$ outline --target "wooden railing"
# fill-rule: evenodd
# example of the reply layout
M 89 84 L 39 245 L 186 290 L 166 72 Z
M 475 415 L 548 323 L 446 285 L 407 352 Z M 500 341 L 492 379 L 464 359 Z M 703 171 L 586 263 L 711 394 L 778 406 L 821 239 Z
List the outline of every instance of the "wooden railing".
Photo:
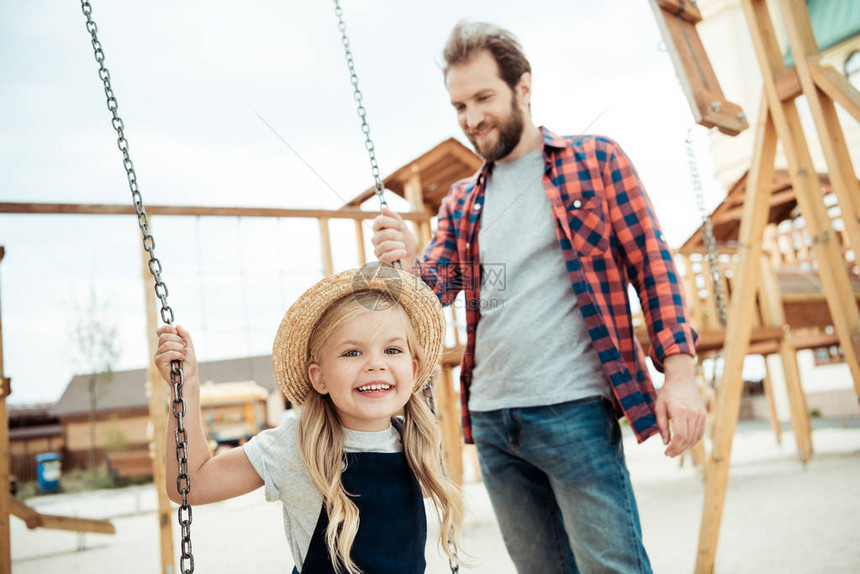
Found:
M 228 207 L 202 206 L 174 206 L 150 205 L 145 208 L 149 216 L 255 217 L 263 218 L 316 219 L 318 223 L 322 272 L 326 276 L 334 273 L 334 251 L 338 246 L 331 241 L 330 220 L 354 220 L 354 242 L 348 248 L 355 249 L 359 266 L 375 259 L 372 253 L 368 254 L 365 248 L 365 234 L 370 232 L 371 228 L 368 222 L 376 217 L 379 213 L 352 208 L 343 208 L 338 210 Z M 452 372 L 459 360 L 459 354 L 454 361 L 452 353 L 462 353 L 461 332 L 456 323 L 457 319 L 455 308 L 449 307 L 446 311 L 449 326 L 454 335 L 448 339 L 455 342 L 446 352 L 447 361 L 442 365 L 442 377 L 436 382 L 437 402 L 443 437 L 443 450 L 450 476 L 458 482 L 462 480 L 462 433 L 459 423 L 459 397 Z M 64 215 L 85 214 L 134 216 L 133 206 L 100 204 L 14 203 L 0 202 L 0 214 L 60 214 Z M 417 173 L 404 186 L 406 197 L 413 210 L 409 212 L 401 212 L 400 216 L 412 225 L 418 242 L 419 251 L 430 241 L 431 227 L 431 216 L 422 201 L 420 180 Z

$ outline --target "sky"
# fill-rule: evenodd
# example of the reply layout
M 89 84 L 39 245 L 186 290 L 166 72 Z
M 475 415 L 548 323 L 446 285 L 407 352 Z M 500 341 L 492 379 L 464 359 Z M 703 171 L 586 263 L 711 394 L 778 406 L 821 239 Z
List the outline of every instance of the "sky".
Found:
M 332 2 L 154 2 L 143 3 L 93 2 L 93 10 L 143 196 L 146 204 L 336 208 L 373 184 Z M 444 40 L 458 19 L 486 20 L 508 28 L 519 37 L 533 68 L 534 121 L 562 134 L 597 133 L 616 139 L 635 163 L 671 245 L 678 246 L 697 228 L 700 219 L 688 172 L 684 141 L 694 122 L 647 2 L 640 0 L 571 0 L 564 2 L 342 0 L 342 5 L 381 172 L 387 175 L 451 136 L 464 140 L 445 90 L 439 65 Z M 140 239 L 135 217 L 0 215 L 0 243 L 7 251 L 0 267 L 0 312 L 5 376 L 12 378 L 11 404 L 57 401 L 74 373 L 90 371 L 77 350 L 74 326 L 87 315 L 117 329 L 115 370 L 145 367 L 149 359 L 144 301 Z M 77 4 L 33 0 L 7 6 L 0 24 L 0 202 L 130 203 L 130 195 L 84 18 Z M 201 361 L 268 353 L 281 317 L 295 297 L 322 276 L 315 221 L 155 216 L 151 224 L 176 320 L 191 331 Z M 356 266 L 350 221 L 332 223 L 335 270 Z M 723 192 L 711 178 L 703 127 L 693 131 L 709 209 L 722 200 Z

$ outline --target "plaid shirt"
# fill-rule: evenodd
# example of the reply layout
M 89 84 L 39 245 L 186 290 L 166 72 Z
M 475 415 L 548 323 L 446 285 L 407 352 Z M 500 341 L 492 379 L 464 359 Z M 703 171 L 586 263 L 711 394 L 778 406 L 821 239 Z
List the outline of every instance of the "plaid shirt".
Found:
M 612 139 L 595 136 L 559 137 L 543 127 L 544 190 L 551 203 L 557 235 L 572 288 L 587 329 L 617 401 L 618 414 L 625 414 L 640 443 L 657 432 L 655 409 L 656 394 L 639 344 L 634 335 L 627 284 L 632 282 L 641 301 L 651 343 L 650 357 L 661 372 L 664 357 L 679 353 L 694 354 L 697 335 L 688 322 L 679 277 L 650 202 L 629 159 Z M 440 206 L 436 234 L 419 261 L 423 280 L 434 290 L 443 305 L 450 305 L 461 290 L 465 292 L 467 342 L 461 365 L 461 406 L 465 442 L 473 443 L 468 406 L 469 392 L 474 362 L 475 335 L 480 316 L 481 268 L 479 258 L 478 235 L 486 181 L 493 165 L 485 163 L 474 176 L 454 184 Z

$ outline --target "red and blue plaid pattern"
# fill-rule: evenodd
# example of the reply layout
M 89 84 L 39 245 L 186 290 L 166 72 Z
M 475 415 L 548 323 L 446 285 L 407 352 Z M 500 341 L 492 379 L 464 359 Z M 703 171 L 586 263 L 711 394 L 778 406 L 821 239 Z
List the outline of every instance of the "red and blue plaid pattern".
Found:
M 619 405 L 640 442 L 658 432 L 655 413 L 656 394 L 645 363 L 643 352 L 634 335 L 627 284 L 634 285 L 642 306 L 651 342 L 650 358 L 661 372 L 664 357 L 679 353 L 694 354 L 697 335 L 688 322 L 680 280 L 650 202 L 632 164 L 615 141 L 599 136 L 560 137 L 542 127 L 545 165 L 544 188 L 552 206 L 557 233 L 570 281 L 591 339 Z M 452 303 L 460 291 L 465 291 L 467 330 L 467 342 L 461 365 L 461 405 L 465 442 L 472 443 L 468 403 L 474 356 L 476 326 L 480 319 L 481 264 L 479 260 L 478 233 L 486 179 L 493 165 L 486 163 L 476 175 L 455 184 L 441 203 L 436 234 L 421 259 L 421 277 L 433 289 L 444 306 Z

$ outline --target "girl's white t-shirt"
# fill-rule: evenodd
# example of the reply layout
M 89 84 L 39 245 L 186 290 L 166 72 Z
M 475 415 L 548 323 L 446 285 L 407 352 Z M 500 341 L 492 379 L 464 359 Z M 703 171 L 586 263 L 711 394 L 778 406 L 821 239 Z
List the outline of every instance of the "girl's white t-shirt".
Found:
M 282 503 L 285 534 L 291 549 L 297 569 L 301 571 L 323 504 L 322 494 L 315 487 L 301 456 L 297 440 L 298 416 L 294 410 L 287 410 L 280 426 L 260 432 L 243 446 L 245 454 L 264 482 L 265 498 L 269 501 L 278 501 Z M 363 432 L 344 428 L 344 451 L 349 452 L 402 452 L 402 445 L 399 433 L 391 424 L 388 429 L 376 432 Z

